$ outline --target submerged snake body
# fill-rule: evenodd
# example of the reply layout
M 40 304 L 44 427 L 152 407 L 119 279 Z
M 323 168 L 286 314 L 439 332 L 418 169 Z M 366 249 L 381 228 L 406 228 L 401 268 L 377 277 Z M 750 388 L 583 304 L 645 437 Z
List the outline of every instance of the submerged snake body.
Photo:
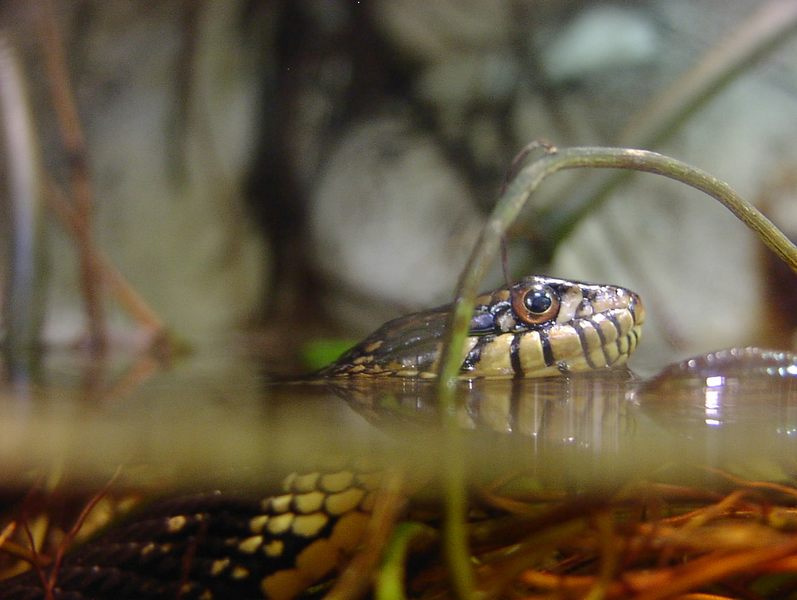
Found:
M 71 553 L 59 568 L 53 596 L 56 600 L 85 600 L 89 598 L 268 598 L 286 600 L 331 577 L 360 543 L 373 505 L 381 474 L 340 465 L 334 469 L 288 476 L 282 494 L 252 502 L 218 493 L 158 502 L 116 529 Z M 638 296 L 624 288 L 533 276 L 478 298 L 461 367 L 463 378 L 536 377 L 605 368 L 623 364 L 637 345 L 645 312 Z M 408 377 L 432 377 L 437 367 L 443 333 L 451 308 L 442 307 L 389 322 L 317 375 L 323 378 Z M 46 598 L 40 580 L 30 573 L 0 584 L 0 599 L 29 600 Z
M 218 492 L 160 501 L 138 513 L 132 520 L 77 550 L 60 566 L 53 597 L 57 600 L 176 598 L 209 600 L 224 598 L 292 598 L 331 573 L 359 545 L 372 509 L 381 474 L 354 465 L 356 469 L 341 468 L 290 476 L 283 483 L 283 493 L 257 501 Z M 16 579 L 0 583 L 0 599 L 37 600 L 46 598 L 40 580 L 30 572 Z

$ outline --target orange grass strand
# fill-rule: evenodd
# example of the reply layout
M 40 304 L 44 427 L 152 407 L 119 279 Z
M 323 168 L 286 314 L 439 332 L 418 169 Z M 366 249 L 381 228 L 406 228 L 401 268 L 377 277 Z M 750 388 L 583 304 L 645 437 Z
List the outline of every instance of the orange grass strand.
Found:
M 678 595 L 719 580 L 726 576 L 737 575 L 743 572 L 760 571 L 766 563 L 776 560 L 797 552 L 797 537 L 781 544 L 749 551 L 730 554 L 723 552 L 716 552 L 706 555 L 687 564 L 670 570 L 665 581 L 657 581 L 643 587 L 634 586 L 634 577 L 630 574 L 623 578 L 638 594 L 634 600 L 658 600 Z
M 547 553 L 551 552 L 567 540 L 579 535 L 587 529 L 588 523 L 586 518 L 576 518 L 547 528 L 534 534 L 522 542 L 518 543 L 505 553 L 506 557 L 489 565 L 489 574 L 483 574 L 479 579 L 477 589 L 478 595 L 487 598 L 495 598 L 502 597 L 505 588 L 515 581 L 520 573 L 529 568 L 532 563 L 537 562 Z
M 16 529 L 17 525 L 15 521 L 10 521 L 6 526 L 0 534 L 0 548 L 3 548 L 9 537 L 13 534 Z
M 55 588 L 58 572 L 62 563 L 65 553 L 70 547 L 72 542 L 91 512 L 100 500 L 105 497 L 113 484 L 121 473 L 121 467 L 119 467 L 114 474 L 102 488 L 100 491 L 90 498 L 81 511 L 72 527 L 69 529 L 61 542 L 57 547 L 50 576 L 48 580 L 46 589 L 49 595 Z
M 46 600 L 52 600 L 52 592 L 48 584 L 48 578 L 44 571 L 43 565 L 39 559 L 40 555 L 28 523 L 27 518 L 23 516 L 21 519 L 23 530 L 29 543 L 31 556 L 31 564 L 39 579 L 45 594 Z
M 137 322 L 158 337 L 165 329 L 163 322 L 155 312 L 129 283 L 113 264 L 107 256 L 96 248 L 92 241 L 88 239 L 89 257 L 104 283 L 122 306 Z M 67 200 L 63 192 L 55 182 L 50 179 L 49 183 L 49 192 L 46 196 L 50 206 L 56 213 L 59 219 L 70 233 L 77 239 L 84 235 L 85 224 L 78 216 Z
M 78 218 L 81 224 L 77 238 L 82 288 L 88 321 L 90 347 L 96 351 L 104 350 L 106 342 L 106 334 L 104 314 L 99 288 L 99 275 L 92 252 L 91 222 L 93 205 L 93 194 L 86 143 L 80 121 L 68 72 L 63 40 L 56 19 L 52 0 L 39 0 L 38 5 L 39 40 L 44 60 L 44 68 L 49 81 L 50 92 L 67 156 L 71 179 L 71 189 Z
M 403 492 L 405 476 L 401 469 L 393 468 L 388 471 L 376 498 L 374 509 L 368 523 L 364 540 L 362 546 L 337 579 L 333 587 L 325 596 L 325 600 L 351 600 L 365 595 L 385 549 L 389 542 L 395 525 L 406 507 L 406 497 Z
M 797 498 L 797 488 L 790 486 L 773 482 L 749 480 L 739 477 L 715 467 L 705 466 L 705 470 L 728 480 L 737 485 L 759 490 L 764 490 L 777 492 L 793 498 Z
M 598 540 L 600 547 L 600 566 L 599 575 L 585 598 L 589 600 L 601 600 L 606 597 L 618 568 L 619 560 L 619 541 L 615 535 L 612 513 L 604 511 L 596 516 L 596 524 L 598 532 Z

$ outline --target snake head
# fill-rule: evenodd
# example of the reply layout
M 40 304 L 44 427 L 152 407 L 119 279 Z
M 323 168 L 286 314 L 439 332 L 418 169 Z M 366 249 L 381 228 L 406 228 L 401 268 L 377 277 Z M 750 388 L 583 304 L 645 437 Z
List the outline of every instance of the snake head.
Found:
M 532 276 L 477 297 L 461 368 L 464 378 L 536 377 L 604 368 L 624 364 L 628 356 L 637 346 L 645 312 L 640 299 L 634 292 L 616 286 L 591 284 L 539 276 Z M 412 377 L 434 377 L 441 352 L 441 344 L 451 307 L 444 306 L 390 321 L 319 373 L 320 376 L 385 375 Z
M 578 372 L 617 366 L 624 363 L 637 346 L 645 314 L 643 304 L 637 294 L 619 286 L 586 283 L 540 276 L 531 276 L 478 298 L 470 326 L 469 351 L 463 362 L 462 371 L 473 377 L 500 377 L 513 376 L 530 377 L 554 375 L 558 372 Z

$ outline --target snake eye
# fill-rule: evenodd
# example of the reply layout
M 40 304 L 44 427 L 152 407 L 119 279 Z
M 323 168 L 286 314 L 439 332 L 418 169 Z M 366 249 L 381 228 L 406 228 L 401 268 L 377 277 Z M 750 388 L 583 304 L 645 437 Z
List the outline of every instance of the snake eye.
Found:
M 552 319 L 558 314 L 560 303 L 558 296 L 550 286 L 541 285 L 536 285 L 524 291 L 518 290 L 513 296 L 512 304 L 515 312 L 522 321 L 528 324 L 539 324 Z
M 543 314 L 550 308 L 553 303 L 553 301 L 550 294 L 544 291 L 536 290 L 524 296 L 524 304 L 531 314 Z

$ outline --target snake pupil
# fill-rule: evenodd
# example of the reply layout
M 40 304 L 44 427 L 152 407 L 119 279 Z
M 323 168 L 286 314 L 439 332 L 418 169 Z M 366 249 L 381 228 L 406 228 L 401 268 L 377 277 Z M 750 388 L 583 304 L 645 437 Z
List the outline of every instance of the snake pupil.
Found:
M 548 292 L 541 290 L 536 290 L 526 296 L 524 300 L 525 305 L 532 314 L 542 314 L 550 308 L 552 304 L 552 300 Z

